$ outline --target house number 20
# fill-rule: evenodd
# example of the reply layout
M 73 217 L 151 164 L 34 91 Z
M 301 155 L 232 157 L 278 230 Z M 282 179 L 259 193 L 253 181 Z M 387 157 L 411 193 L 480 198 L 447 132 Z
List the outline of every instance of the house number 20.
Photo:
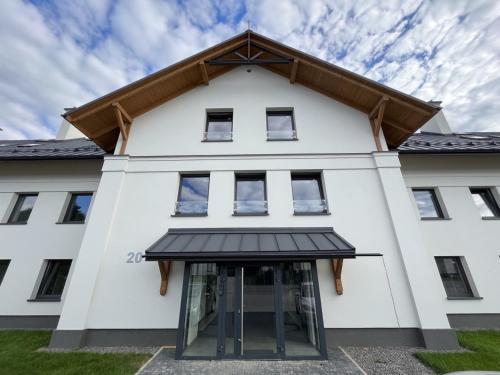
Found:
M 142 253 L 138 252 L 129 252 L 127 255 L 128 257 L 126 262 L 129 263 L 138 263 L 142 262 L 143 258 L 142 257 Z

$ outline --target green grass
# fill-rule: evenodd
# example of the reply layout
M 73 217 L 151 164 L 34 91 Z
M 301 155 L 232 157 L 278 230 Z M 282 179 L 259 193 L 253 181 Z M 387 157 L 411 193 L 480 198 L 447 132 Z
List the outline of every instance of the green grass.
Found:
M 81 352 L 63 352 L 59 353 L 37 352 L 37 348 L 47 347 L 50 339 L 51 332 L 47 331 L 0 331 L 0 374 L 18 375 L 23 374 L 49 374 L 53 375 L 68 374 L 134 374 L 149 357 L 148 355 L 117 353 L 108 353 L 104 354 Z
M 444 373 L 456 371 L 476 370 L 493 371 L 500 371 L 500 331 L 465 331 L 457 333 L 460 344 L 473 352 L 452 352 L 448 353 L 428 352 L 419 352 L 416 355 L 422 362 L 431 367 L 438 373 Z

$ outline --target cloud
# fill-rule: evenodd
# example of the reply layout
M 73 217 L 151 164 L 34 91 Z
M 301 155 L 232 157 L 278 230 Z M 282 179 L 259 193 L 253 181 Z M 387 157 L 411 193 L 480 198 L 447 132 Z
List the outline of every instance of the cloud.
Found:
M 450 124 L 455 131 L 500 130 L 500 2 L 474 0 L 438 1 L 414 1 L 392 0 L 381 3 L 375 0 L 351 1 L 304 0 L 279 1 L 265 0 L 230 0 L 223 2 L 212 0 L 183 0 L 171 1 L 147 0 L 29 1 L 4 0 L 0 2 L 0 129 L 0 139 L 53 137 L 61 121 L 60 116 L 64 107 L 78 106 L 245 30 L 249 19 L 253 30 L 424 100 L 442 100 Z

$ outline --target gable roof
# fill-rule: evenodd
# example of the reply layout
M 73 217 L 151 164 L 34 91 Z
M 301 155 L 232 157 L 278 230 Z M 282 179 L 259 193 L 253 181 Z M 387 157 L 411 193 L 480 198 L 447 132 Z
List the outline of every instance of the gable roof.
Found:
M 477 132 L 461 133 L 445 134 L 426 132 L 421 132 L 413 135 L 400 146 L 398 148 L 399 154 L 407 154 L 460 153 L 500 153 L 500 132 Z
M 174 98 L 227 72 L 239 65 L 257 64 L 275 73 L 285 77 L 292 83 L 296 82 L 359 110 L 373 117 L 380 103 L 387 99 L 381 126 L 389 146 L 393 148 L 397 147 L 441 109 L 438 105 L 420 100 L 334 65 L 248 30 L 232 38 L 139 80 L 81 106 L 68 111 L 62 116 L 106 151 L 111 151 L 115 148 L 120 130 L 125 131 L 123 124 L 119 124 L 115 115 L 117 106 L 129 122 L 134 118 Z
M 0 141 L 0 160 L 43 160 L 66 159 L 102 159 L 105 153 L 102 149 L 97 146 L 93 141 L 85 138 L 77 138 L 79 139 L 57 140 L 12 140 Z

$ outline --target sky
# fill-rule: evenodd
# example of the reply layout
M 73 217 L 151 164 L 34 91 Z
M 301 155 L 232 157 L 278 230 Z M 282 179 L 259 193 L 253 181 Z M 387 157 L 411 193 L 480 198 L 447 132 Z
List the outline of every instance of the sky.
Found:
M 303 0 L 286 1 L 272 0 L 253 1 L 235 0 L 220 1 L 212 0 L 90 0 L 84 1 L 0 0 L 0 129 L 0 139 L 38 139 L 53 138 L 60 124 L 64 108 L 78 106 L 244 31 L 250 26 L 254 31 L 421 99 L 442 101 L 445 114 L 453 131 L 500 131 L 500 1 L 462 0 L 411 1 L 395 0 L 353 0 L 349 1 Z

